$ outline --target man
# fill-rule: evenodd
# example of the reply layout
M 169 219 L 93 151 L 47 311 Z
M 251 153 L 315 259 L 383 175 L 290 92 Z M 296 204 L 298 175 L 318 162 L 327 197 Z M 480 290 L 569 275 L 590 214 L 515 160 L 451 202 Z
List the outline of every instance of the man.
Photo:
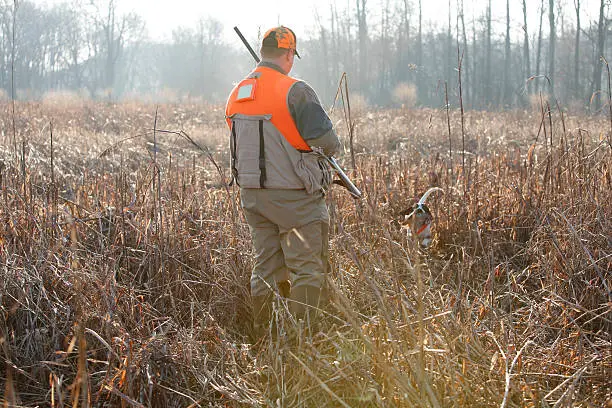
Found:
M 313 89 L 307 83 L 288 76 L 297 54 L 295 33 L 285 26 L 269 29 L 264 35 L 260 51 L 262 62 L 231 91 L 226 107 L 226 121 L 231 130 L 230 147 L 233 180 L 240 186 L 242 208 L 250 229 L 255 255 L 255 262 L 251 277 L 251 294 L 253 306 L 255 332 L 259 335 L 269 326 L 272 313 L 272 302 L 276 294 L 289 298 L 290 311 L 299 319 L 310 319 L 327 301 L 325 280 L 328 267 L 328 238 L 329 216 L 324 197 L 325 192 L 331 181 L 331 174 L 324 159 L 313 150 L 321 151 L 327 155 L 334 155 L 341 147 L 330 120 Z

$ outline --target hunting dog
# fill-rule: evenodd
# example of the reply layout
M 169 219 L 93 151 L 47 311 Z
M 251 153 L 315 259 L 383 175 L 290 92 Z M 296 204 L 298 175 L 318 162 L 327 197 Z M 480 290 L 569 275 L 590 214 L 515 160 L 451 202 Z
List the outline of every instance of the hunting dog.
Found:
M 430 194 L 436 191 L 443 191 L 443 189 L 436 187 L 432 187 L 426 191 L 416 204 L 415 204 L 409 209 L 402 211 L 398 214 L 402 217 L 399 221 L 400 227 L 406 229 L 409 237 L 414 236 L 418 242 L 419 246 L 424 249 L 428 249 L 433 240 L 433 236 L 431 228 L 433 217 L 428 207 L 425 203 Z

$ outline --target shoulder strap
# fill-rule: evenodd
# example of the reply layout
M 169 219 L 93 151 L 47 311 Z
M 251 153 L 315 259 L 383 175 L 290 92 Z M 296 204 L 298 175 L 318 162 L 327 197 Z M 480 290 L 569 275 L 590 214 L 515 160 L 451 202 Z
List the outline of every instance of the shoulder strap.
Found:
M 235 181 L 238 186 L 238 173 L 236 165 L 237 155 L 237 140 L 235 126 L 235 120 L 232 120 L 231 127 L 232 138 L 231 141 L 231 166 L 232 178 L 229 184 L 231 187 Z
M 264 184 L 266 179 L 265 154 L 264 138 L 263 125 L 263 120 L 260 119 L 259 122 L 259 159 L 260 181 L 260 187 L 265 188 Z

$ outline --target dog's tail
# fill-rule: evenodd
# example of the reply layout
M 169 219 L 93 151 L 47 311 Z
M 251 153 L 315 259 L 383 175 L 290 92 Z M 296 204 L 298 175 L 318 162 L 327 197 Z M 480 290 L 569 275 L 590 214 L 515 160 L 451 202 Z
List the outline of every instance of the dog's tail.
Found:
M 424 204 L 430 194 L 436 191 L 440 191 L 444 192 L 444 190 L 442 188 L 438 187 L 431 187 L 431 188 L 427 190 L 419 200 L 417 204 L 420 205 Z

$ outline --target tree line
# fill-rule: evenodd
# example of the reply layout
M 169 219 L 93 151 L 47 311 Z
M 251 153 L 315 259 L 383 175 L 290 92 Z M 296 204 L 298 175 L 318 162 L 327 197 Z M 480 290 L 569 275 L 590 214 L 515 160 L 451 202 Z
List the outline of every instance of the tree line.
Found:
M 485 9 L 465 11 L 464 0 L 450 0 L 440 13 L 448 17 L 443 24 L 427 25 L 423 18 L 423 0 L 352 0 L 344 8 L 331 1 L 328 10 L 314 15 L 314 30 L 298 35 L 299 51 L 307 57 L 297 62 L 293 72 L 314 85 L 324 102 L 333 100 L 342 72 L 346 72 L 352 94 L 375 106 L 436 106 L 460 99 L 466 109 L 500 109 L 527 106 L 530 101 L 543 95 L 578 110 L 599 112 L 609 100 L 609 69 L 606 58 L 612 49 L 611 38 L 610 0 L 599 0 L 599 12 L 596 19 L 586 20 L 581 0 L 521 0 L 521 15 L 511 15 L 511 0 L 486 0 Z M 50 92 L 69 91 L 97 99 L 145 98 L 157 101 L 204 100 L 217 103 L 224 101 L 233 84 L 254 65 L 246 51 L 230 46 L 223 38 L 223 24 L 213 17 L 203 15 L 194 26 L 173 29 L 171 41 L 155 41 L 148 35 L 146 23 L 137 13 L 119 13 L 117 0 L 73 0 L 51 6 L 37 5 L 32 1 L 0 0 L 0 86 L 5 98 L 28 99 L 41 97 Z M 492 10 L 502 4 L 506 7 L 503 21 L 492 19 Z M 260 40 L 251 34 L 249 38 L 254 46 Z

